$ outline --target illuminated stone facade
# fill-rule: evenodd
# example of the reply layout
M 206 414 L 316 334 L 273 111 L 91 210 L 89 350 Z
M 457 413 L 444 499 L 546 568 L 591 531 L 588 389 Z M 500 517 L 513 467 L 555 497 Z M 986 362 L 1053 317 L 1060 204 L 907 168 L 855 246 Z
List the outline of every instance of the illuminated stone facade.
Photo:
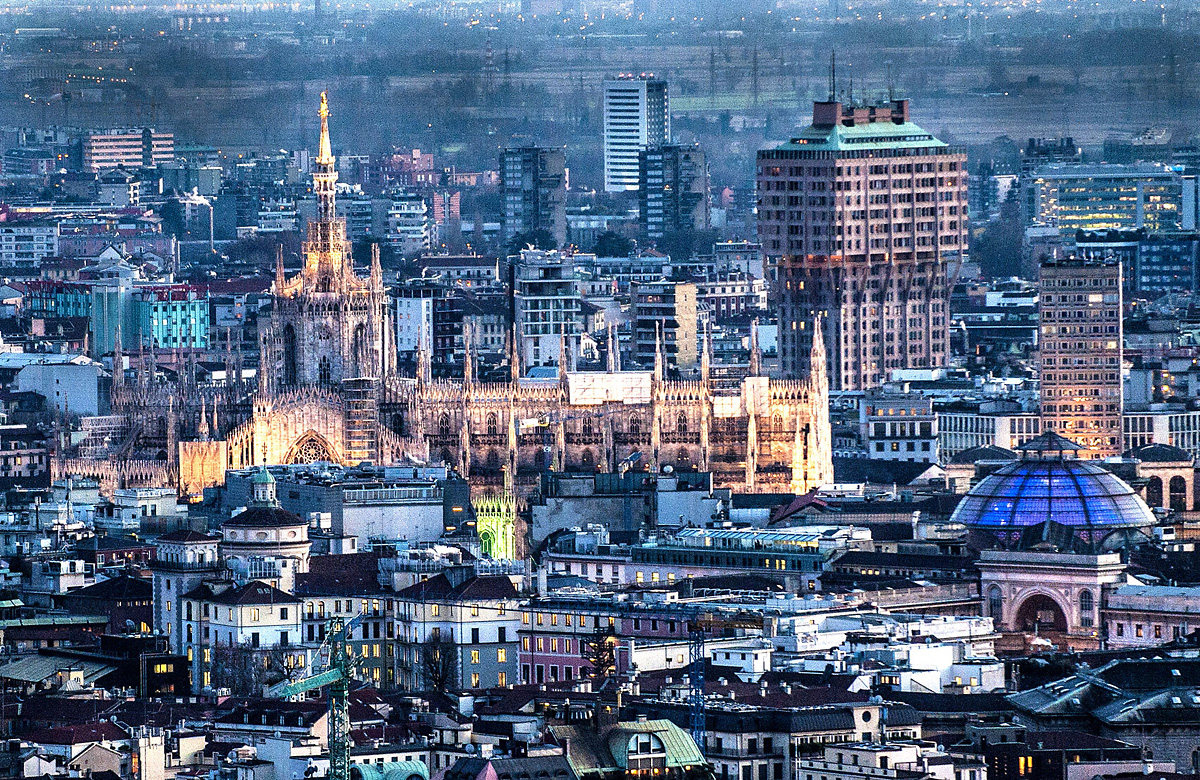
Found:
M 343 220 L 336 216 L 332 197 L 336 177 L 328 137 L 328 110 L 322 102 L 322 137 L 313 180 L 319 203 L 318 218 L 309 224 L 302 271 L 290 279 L 277 269 L 273 309 L 260 330 L 261 370 L 252 384 L 232 357 L 226 367 L 229 382 L 211 386 L 197 383 L 194 360 L 176 355 L 179 381 L 158 381 L 154 356 L 139 356 L 136 382 L 114 377 L 113 408 L 126 423 L 119 439 L 90 460 L 60 461 L 60 474 L 82 469 L 116 474 L 121 458 L 144 458 L 185 496 L 198 497 L 205 487 L 223 484 L 225 468 L 321 461 L 343 463 L 446 462 L 468 478 L 478 499 L 496 501 L 493 529 L 500 553 L 510 544 L 507 503 L 533 493 L 543 470 L 612 471 L 637 452 L 635 468 L 659 469 L 666 466 L 713 472 L 715 486 L 767 492 L 804 492 L 833 479 L 824 344 L 818 329 L 811 343 L 813 369 L 805 378 L 782 381 L 763 376 L 754 343 L 750 375 L 731 388 L 710 380 L 710 355 L 702 354 L 699 380 L 666 380 L 662 345 L 658 346 L 653 371 L 570 372 L 563 349 L 556 381 L 524 379 L 516 359 L 510 382 L 477 382 L 469 346 L 463 380 L 433 380 L 430 353 L 420 349 L 416 377 L 398 377 L 378 259 L 364 278 L 353 271 Z M 114 486 L 138 485 L 138 479 L 112 478 Z

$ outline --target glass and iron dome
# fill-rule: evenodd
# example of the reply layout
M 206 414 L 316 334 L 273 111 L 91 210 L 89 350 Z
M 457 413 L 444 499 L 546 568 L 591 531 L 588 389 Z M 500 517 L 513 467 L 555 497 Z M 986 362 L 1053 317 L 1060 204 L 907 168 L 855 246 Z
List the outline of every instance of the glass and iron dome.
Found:
M 1114 528 L 1152 526 L 1156 521 L 1152 512 L 1127 483 L 1093 462 L 1071 459 L 1024 459 L 1004 466 L 983 479 L 965 496 L 953 513 L 951 522 L 960 522 L 969 527 L 993 530 L 1010 528 L 1019 529 L 1050 521 L 1066 526 Z

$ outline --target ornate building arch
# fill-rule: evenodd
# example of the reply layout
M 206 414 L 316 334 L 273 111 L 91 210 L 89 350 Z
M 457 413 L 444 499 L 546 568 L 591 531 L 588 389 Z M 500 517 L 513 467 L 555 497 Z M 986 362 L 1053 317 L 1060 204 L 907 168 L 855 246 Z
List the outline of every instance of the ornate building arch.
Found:
M 285 464 L 305 464 L 317 462 L 340 462 L 329 443 L 319 434 L 315 431 L 310 430 L 292 445 L 284 459 Z
M 265 464 L 280 464 L 326 460 L 337 463 L 346 463 L 344 405 L 340 396 L 327 390 L 303 389 L 275 398 L 261 398 L 256 401 L 253 416 L 233 430 L 229 437 L 229 466 L 236 468 Z

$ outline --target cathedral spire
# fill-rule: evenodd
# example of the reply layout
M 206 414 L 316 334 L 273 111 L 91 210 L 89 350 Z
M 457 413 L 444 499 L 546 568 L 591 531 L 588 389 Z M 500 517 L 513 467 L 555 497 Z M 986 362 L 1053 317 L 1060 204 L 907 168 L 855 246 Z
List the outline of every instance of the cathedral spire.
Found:
M 656 335 L 654 365 L 654 379 L 660 383 L 664 377 L 664 366 L 663 343 L 661 323 L 656 323 Z
M 275 294 L 282 294 L 284 288 L 286 283 L 286 278 L 283 261 L 283 247 L 280 243 L 277 247 L 275 277 Z
M 620 370 L 619 365 L 619 349 L 616 338 L 616 328 L 615 324 L 609 324 L 608 328 L 607 345 L 607 369 L 608 373 L 614 373 Z
M 471 323 L 464 321 L 463 330 L 464 354 L 464 365 L 463 370 L 464 386 L 469 386 L 473 383 L 474 377 L 474 364 L 473 345 L 474 329 Z
M 703 333 L 704 337 L 703 351 L 701 357 L 701 381 L 707 386 L 710 380 L 712 346 L 712 336 L 711 323 L 706 322 Z
M 327 224 L 336 220 L 335 195 L 338 176 L 335 166 L 335 159 L 332 153 L 329 131 L 329 117 L 330 113 L 326 93 L 322 91 L 319 113 L 321 121 L 321 130 L 318 154 L 315 160 L 315 168 L 313 174 L 313 189 L 318 201 L 317 222 Z
M 144 341 L 139 340 L 138 351 L 137 378 L 139 386 L 144 386 L 147 384 L 146 369 L 146 363 L 145 346 Z
M 422 319 L 418 332 L 418 338 L 416 360 L 416 378 L 420 384 L 429 385 L 432 381 L 432 360 L 427 342 L 425 324 Z
M 521 375 L 521 345 L 519 337 L 518 324 L 513 323 L 510 347 L 510 366 L 512 385 L 518 385 Z
M 558 376 L 559 382 L 565 386 L 566 379 L 569 367 L 567 349 L 568 349 L 565 331 L 565 325 L 560 331 L 560 336 L 558 360 Z
M 124 359 L 122 347 L 121 332 L 119 323 L 115 331 L 112 365 L 112 386 L 117 387 L 122 386 L 124 382 Z
M 749 343 L 750 361 L 749 374 L 756 377 L 761 375 L 761 354 L 759 345 L 758 328 L 758 321 L 756 317 L 751 323 L 750 330 Z
M 370 275 L 372 291 L 377 292 L 382 291 L 383 285 L 382 271 L 380 257 L 380 248 L 378 243 L 371 243 L 371 264 Z
M 234 371 L 233 367 L 234 361 L 232 339 L 232 328 L 226 328 L 226 346 L 224 358 L 225 379 L 226 387 L 232 387 L 234 379 Z

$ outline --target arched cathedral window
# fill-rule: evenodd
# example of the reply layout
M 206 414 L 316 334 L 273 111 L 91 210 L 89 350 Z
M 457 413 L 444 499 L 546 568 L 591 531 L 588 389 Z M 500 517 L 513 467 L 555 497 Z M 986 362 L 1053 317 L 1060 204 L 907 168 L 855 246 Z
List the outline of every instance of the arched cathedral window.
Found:
M 289 324 L 284 327 L 282 336 L 283 360 L 283 381 L 285 385 L 294 385 L 297 380 L 297 344 L 295 328 Z

